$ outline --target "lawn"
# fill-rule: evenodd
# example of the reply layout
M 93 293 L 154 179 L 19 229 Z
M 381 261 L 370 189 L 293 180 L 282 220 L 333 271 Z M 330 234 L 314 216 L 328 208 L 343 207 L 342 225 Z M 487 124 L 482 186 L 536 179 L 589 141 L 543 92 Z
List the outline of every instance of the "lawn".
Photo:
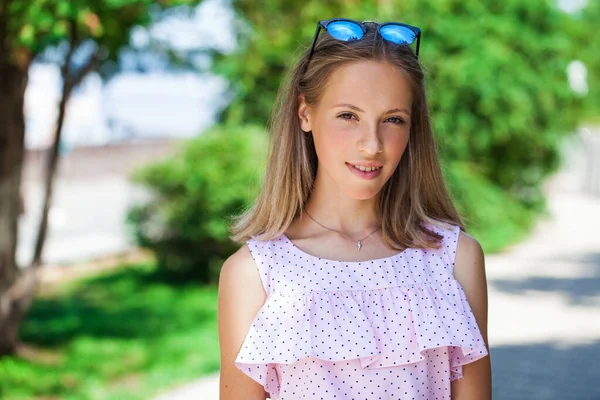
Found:
M 21 331 L 22 340 L 32 348 L 26 357 L 8 357 L 0 360 L 0 399 L 120 399 L 147 399 L 173 386 L 192 380 L 219 368 L 219 352 L 217 330 L 217 289 L 213 287 L 202 287 L 192 282 L 166 283 L 152 262 L 138 265 L 126 265 L 115 271 L 58 286 L 35 300 Z

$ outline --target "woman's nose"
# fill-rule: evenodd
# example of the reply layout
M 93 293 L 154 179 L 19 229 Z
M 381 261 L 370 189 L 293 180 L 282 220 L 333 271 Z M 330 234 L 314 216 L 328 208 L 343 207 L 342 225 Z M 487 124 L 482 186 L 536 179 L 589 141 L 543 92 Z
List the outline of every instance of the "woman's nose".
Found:
M 380 138 L 380 133 L 378 129 L 377 125 L 367 127 L 362 134 L 361 139 L 359 142 L 359 150 L 365 153 L 370 154 L 377 154 L 383 152 L 383 144 Z

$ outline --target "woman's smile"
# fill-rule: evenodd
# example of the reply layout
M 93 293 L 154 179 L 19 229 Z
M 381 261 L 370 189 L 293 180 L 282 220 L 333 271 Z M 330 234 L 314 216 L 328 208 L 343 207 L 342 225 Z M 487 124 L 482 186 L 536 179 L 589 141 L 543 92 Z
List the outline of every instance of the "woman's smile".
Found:
M 362 179 L 369 180 L 373 179 L 380 175 L 381 171 L 383 167 L 381 166 L 365 166 L 361 164 L 356 164 L 346 163 L 350 171 L 357 176 Z

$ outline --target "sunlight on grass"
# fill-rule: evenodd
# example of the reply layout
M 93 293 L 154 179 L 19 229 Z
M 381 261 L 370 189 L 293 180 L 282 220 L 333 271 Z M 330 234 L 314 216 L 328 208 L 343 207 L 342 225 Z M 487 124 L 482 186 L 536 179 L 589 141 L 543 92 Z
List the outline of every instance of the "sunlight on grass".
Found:
M 192 282 L 172 284 L 164 282 L 153 265 L 124 266 L 121 270 L 60 287 L 51 294 L 36 298 L 21 331 L 21 337 L 26 344 L 50 354 L 46 359 L 9 357 L 0 360 L 0 398 L 7 399 L 59 398 L 64 399 L 145 399 L 174 385 L 194 379 L 219 368 L 217 325 L 217 290 L 213 287 L 201 287 Z

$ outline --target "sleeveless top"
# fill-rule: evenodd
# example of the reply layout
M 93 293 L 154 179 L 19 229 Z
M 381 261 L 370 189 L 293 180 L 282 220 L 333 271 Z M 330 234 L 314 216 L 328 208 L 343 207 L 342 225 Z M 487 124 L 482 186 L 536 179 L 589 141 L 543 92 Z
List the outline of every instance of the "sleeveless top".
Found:
M 429 229 L 443 235 L 442 247 L 425 249 L 410 248 L 389 257 L 361 262 L 348 262 L 324 259 L 304 252 L 297 247 L 283 234 L 273 240 L 261 241 L 251 238 L 246 243 L 258 268 L 267 299 L 255 317 L 235 361 L 238 368 L 263 386 L 272 400 L 323 399 L 400 399 L 404 400 L 423 399 L 450 400 L 452 380 L 463 378 L 462 366 L 486 356 L 488 351 L 462 287 L 452 274 L 460 226 L 441 223 L 442 227 L 425 224 Z

